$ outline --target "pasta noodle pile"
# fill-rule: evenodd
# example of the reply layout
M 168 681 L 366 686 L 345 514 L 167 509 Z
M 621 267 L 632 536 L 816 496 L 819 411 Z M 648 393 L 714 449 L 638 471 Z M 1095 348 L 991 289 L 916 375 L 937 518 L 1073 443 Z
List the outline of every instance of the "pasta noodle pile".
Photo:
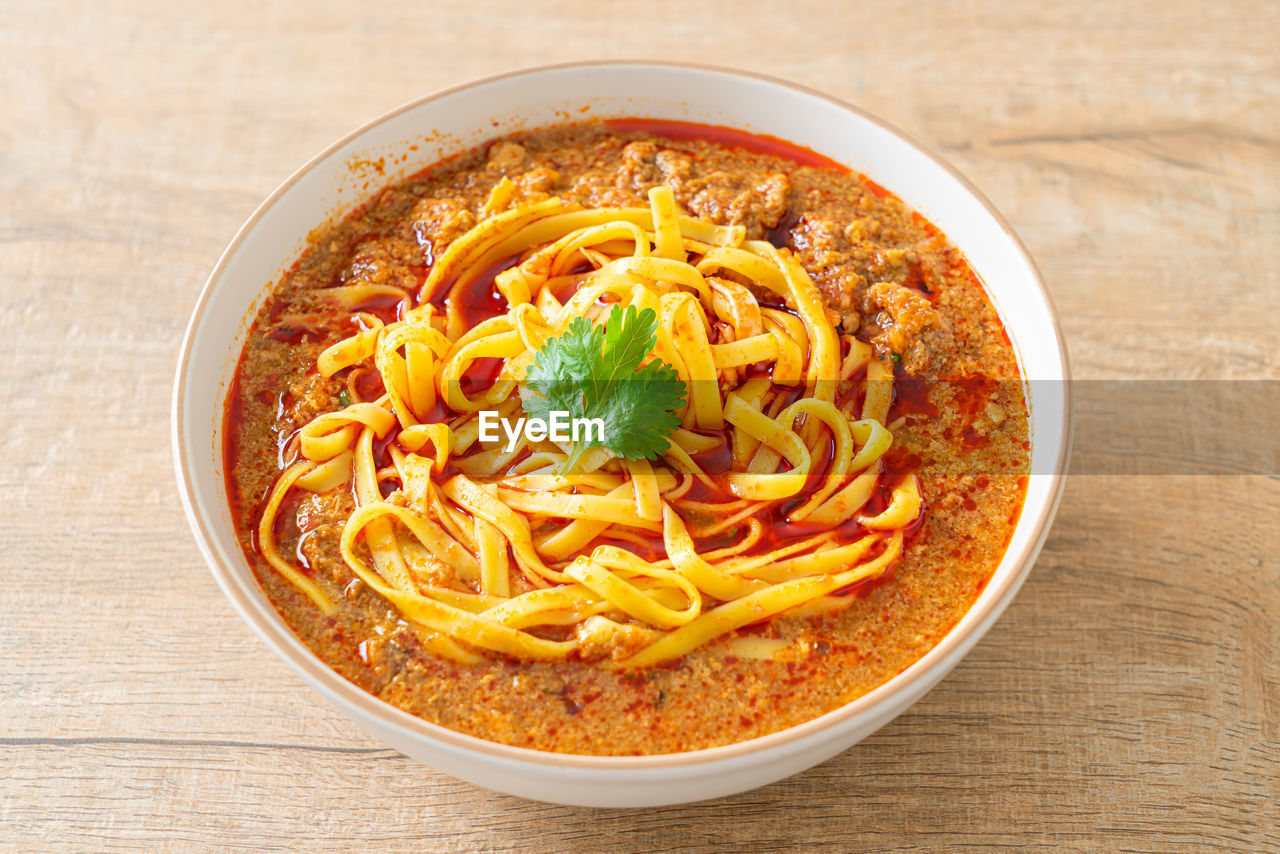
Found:
M 299 433 L 296 459 L 275 482 L 259 524 L 259 547 L 266 560 L 327 614 L 339 604 L 276 547 L 275 519 L 289 490 L 352 490 L 357 506 L 342 530 L 341 553 L 353 574 L 395 606 L 431 652 L 461 662 L 477 662 L 487 652 L 527 659 L 607 659 L 616 667 L 645 667 L 672 660 L 729 631 L 783 613 L 816 613 L 848 603 L 842 589 L 885 573 L 901 553 L 905 532 L 922 510 L 915 475 L 898 478 L 881 512 L 858 515 L 882 484 L 881 456 L 893 442 L 885 423 L 892 395 L 893 370 L 853 335 L 841 334 L 809 276 L 785 250 L 745 238 L 741 226 L 719 226 L 681 213 L 668 186 L 651 190 L 649 208 L 585 209 L 558 198 L 513 206 L 514 188 L 505 180 L 493 190 L 479 222 L 437 258 L 417 299 L 405 299 L 398 323 L 359 312 L 359 332 L 323 351 L 316 366 L 326 378 L 344 371 L 377 371 L 386 393 L 316 417 Z M 613 304 L 653 310 L 659 319 L 654 357 L 672 366 L 689 389 L 679 428 L 658 460 L 625 460 L 603 447 L 592 448 L 566 473 L 567 446 L 521 438 L 512 449 L 479 441 L 478 412 L 520 417 L 519 383 L 540 347 L 580 316 L 600 324 Z M 461 298 L 503 260 L 519 257 L 493 280 L 508 309 L 468 329 Z M 465 382 L 481 358 L 502 366 L 487 389 Z M 708 472 L 697 458 L 718 448 L 732 460 L 726 472 Z M 772 538 L 772 518 L 805 533 Z M 857 394 L 847 389 L 865 373 Z

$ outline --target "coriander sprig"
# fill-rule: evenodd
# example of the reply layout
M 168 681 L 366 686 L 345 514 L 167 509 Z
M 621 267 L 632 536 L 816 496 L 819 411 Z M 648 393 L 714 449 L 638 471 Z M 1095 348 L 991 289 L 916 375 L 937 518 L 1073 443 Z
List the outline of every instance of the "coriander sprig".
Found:
M 567 412 L 571 418 L 598 418 L 604 422 L 603 438 L 598 441 L 579 441 L 571 446 L 565 470 L 571 472 L 583 453 L 590 447 L 603 446 L 627 460 L 655 459 L 667 450 L 669 438 L 681 424 L 678 412 L 685 402 L 688 389 L 672 367 L 656 358 L 642 365 L 657 341 L 657 316 L 653 310 L 614 306 L 602 328 L 584 317 L 575 317 L 563 334 L 544 343 L 528 369 L 521 395 L 524 410 L 530 418 L 549 419 L 551 411 Z

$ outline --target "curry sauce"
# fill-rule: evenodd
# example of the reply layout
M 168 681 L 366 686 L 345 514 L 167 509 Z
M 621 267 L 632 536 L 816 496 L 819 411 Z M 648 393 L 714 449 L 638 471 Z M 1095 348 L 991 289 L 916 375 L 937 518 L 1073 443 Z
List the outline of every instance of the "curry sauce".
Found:
M 619 755 L 668 753 L 723 745 L 774 732 L 831 711 L 892 678 L 938 643 L 976 600 L 999 563 L 1021 510 L 1030 459 L 1026 406 L 1017 360 L 994 307 L 964 257 L 937 229 L 876 183 L 803 148 L 727 129 L 645 120 L 542 129 L 493 141 L 382 190 L 343 220 L 314 233 L 305 254 L 283 278 L 252 328 L 227 402 L 226 467 L 234 521 L 261 586 L 284 618 L 316 654 L 359 687 L 425 720 L 500 743 L 556 752 Z M 279 548 L 340 603 L 337 614 L 326 617 L 260 558 L 254 534 L 259 513 L 298 430 L 318 414 L 343 408 L 352 383 L 368 398 L 379 393 L 377 374 L 324 377 L 314 367 L 320 351 L 352 333 L 351 307 L 335 307 L 324 290 L 345 283 L 393 284 L 415 293 L 448 245 L 475 224 L 491 188 L 505 176 L 527 202 L 555 195 L 591 207 L 643 205 L 649 188 L 665 183 L 689 214 L 720 224 L 742 225 L 748 236 L 790 250 L 816 283 L 843 328 L 893 359 L 897 382 L 889 416 L 896 442 L 883 459 L 886 469 L 917 474 L 926 508 L 890 574 L 841 592 L 849 606 L 819 617 L 779 617 L 745 627 L 662 666 L 622 672 L 591 661 L 528 662 L 494 656 L 475 666 L 443 660 L 427 652 L 396 609 L 355 579 L 338 549 L 344 522 L 356 507 L 348 490 L 287 496 L 275 534 Z M 510 258 L 481 278 L 462 310 L 475 322 L 507 309 L 490 282 Z M 390 322 L 400 306 L 383 297 L 357 307 Z M 772 520 L 780 537 L 788 524 L 780 513 Z M 476 384 L 492 381 L 478 365 Z

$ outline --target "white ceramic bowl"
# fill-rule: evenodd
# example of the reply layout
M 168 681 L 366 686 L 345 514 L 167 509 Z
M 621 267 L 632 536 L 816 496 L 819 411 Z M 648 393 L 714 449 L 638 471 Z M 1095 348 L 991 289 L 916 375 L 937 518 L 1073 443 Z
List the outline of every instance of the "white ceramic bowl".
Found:
M 538 800 L 580 805 L 636 807 L 684 802 L 726 795 L 778 780 L 834 756 L 880 728 L 923 696 L 973 647 L 1014 597 L 1044 541 L 1061 494 L 1070 438 L 1067 356 L 1051 301 L 1030 258 L 1009 226 L 975 188 L 935 156 L 877 119 L 819 93 L 757 76 L 709 68 L 641 63 L 562 65 L 505 75 L 438 93 L 396 110 L 335 143 L 285 181 L 241 228 L 219 261 L 200 296 L 184 340 L 173 399 L 173 441 L 179 487 L 196 540 L 226 595 L 261 639 L 337 710 L 388 744 L 427 765 L 481 786 Z M 380 187 L 485 139 L 526 128 L 593 118 L 621 116 L 695 121 L 772 135 L 814 150 L 869 176 L 932 221 L 959 246 L 982 278 L 1004 321 L 1027 379 L 1052 381 L 1029 383 L 1034 471 L 1008 552 L 976 604 L 935 649 L 887 683 L 842 708 L 800 725 L 763 737 L 709 750 L 643 757 L 564 756 L 494 744 L 423 721 L 369 695 L 331 670 L 294 635 L 262 593 L 237 544 L 225 494 L 221 437 L 224 400 L 250 324 L 279 276 L 303 251 L 307 233 L 330 217 L 344 213 Z

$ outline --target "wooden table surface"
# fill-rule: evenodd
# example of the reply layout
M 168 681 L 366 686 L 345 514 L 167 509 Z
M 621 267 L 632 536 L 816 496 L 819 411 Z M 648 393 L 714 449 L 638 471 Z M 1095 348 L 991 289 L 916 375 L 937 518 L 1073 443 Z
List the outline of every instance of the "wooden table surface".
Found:
M 337 136 L 409 99 L 493 72 L 568 59 L 643 57 L 741 66 L 806 84 L 865 107 L 933 147 L 981 186 L 1024 237 L 1058 304 L 1079 379 L 1251 379 L 1273 398 L 1280 373 L 1277 243 L 1280 226 L 1280 7 L 1274 3 L 964 2 L 941 5 L 705 2 L 379 3 L 367 7 L 257 2 L 205 3 L 0 3 L 0 350 L 3 464 L 0 468 L 0 846 L 13 850 L 850 850 L 879 849 L 1276 850 L 1280 762 L 1280 484 L 1275 467 L 1237 475 L 1121 474 L 1103 458 L 1070 480 L 1052 535 L 1026 586 L 1000 622 L 940 688 L 859 747 L 790 780 L 721 801 L 650 811 L 568 809 L 492 794 L 434 772 L 382 746 L 326 707 L 255 639 L 214 585 L 179 510 L 168 438 L 169 396 L 180 336 L 206 274 L 238 226 L 281 179 Z M 1241 411 L 1186 411 L 1195 429 L 1215 436 L 1249 423 L 1259 436 L 1279 428 Z M 1141 447 L 1142 424 L 1114 427 Z

